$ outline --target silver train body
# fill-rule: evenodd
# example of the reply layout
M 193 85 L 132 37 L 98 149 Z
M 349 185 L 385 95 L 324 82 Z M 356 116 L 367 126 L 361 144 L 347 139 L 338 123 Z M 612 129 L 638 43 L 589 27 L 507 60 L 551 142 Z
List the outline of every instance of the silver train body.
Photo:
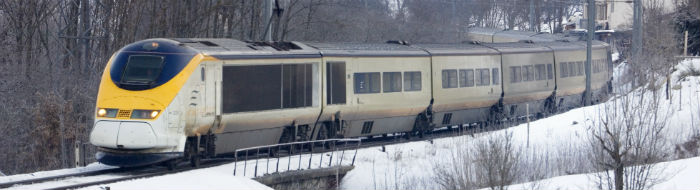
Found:
M 242 148 L 288 142 L 345 137 L 363 137 L 397 133 L 420 135 L 439 127 L 476 123 L 497 123 L 523 116 L 528 112 L 535 115 L 545 115 L 581 106 L 585 85 L 583 66 L 586 58 L 585 42 L 490 43 L 480 44 L 420 44 L 410 45 L 398 43 L 374 44 L 350 43 L 251 43 L 228 39 L 152 39 L 137 42 L 116 53 L 105 72 L 98 97 L 96 122 L 90 141 L 101 149 L 97 159 L 109 165 L 130 166 L 150 164 L 178 158 L 193 159 L 229 154 Z M 164 55 L 171 51 L 189 55 L 180 71 L 170 79 L 161 80 L 162 85 L 135 90 L 127 85 L 122 87 L 114 76 L 120 75 L 117 57 L 124 52 L 133 52 L 125 56 Z M 611 78 L 610 51 L 607 44 L 598 41 L 593 45 L 592 92 L 595 102 L 606 100 Z M 160 112 L 148 112 L 154 117 L 145 119 L 133 119 L 134 110 L 155 110 Z M 138 107 L 146 104 L 156 105 L 148 109 Z M 125 72 L 131 63 L 125 63 L 121 72 Z M 120 114 L 114 117 L 106 117 L 113 112 Z M 133 112 L 130 117 L 123 109 Z

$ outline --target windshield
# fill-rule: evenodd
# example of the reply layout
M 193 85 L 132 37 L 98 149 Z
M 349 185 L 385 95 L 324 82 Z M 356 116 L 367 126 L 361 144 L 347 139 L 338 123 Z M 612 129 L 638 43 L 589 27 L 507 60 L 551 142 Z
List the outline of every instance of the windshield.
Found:
M 160 56 L 148 55 L 132 55 L 128 57 L 128 61 L 122 75 L 120 83 L 124 84 L 133 85 L 147 85 L 149 86 L 155 83 L 159 76 L 163 67 L 164 57 Z

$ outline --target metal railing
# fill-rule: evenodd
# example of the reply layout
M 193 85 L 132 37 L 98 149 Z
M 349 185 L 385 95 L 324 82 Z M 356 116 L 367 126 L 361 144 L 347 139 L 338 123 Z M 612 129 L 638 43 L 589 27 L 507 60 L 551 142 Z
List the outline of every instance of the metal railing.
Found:
M 314 159 L 318 159 L 318 163 L 317 168 L 331 167 L 336 166 L 342 166 L 342 164 L 346 151 L 354 151 L 350 165 L 354 165 L 354 162 L 357 155 L 357 151 L 362 143 L 360 138 L 353 139 L 332 139 L 286 143 L 262 146 L 253 147 L 241 149 L 235 151 L 235 158 L 233 176 L 237 175 L 238 163 L 240 156 L 244 160 L 243 165 L 243 176 L 246 176 L 249 157 L 255 158 L 254 167 L 254 177 L 258 177 L 259 162 L 265 159 L 265 172 L 261 175 L 270 174 L 270 159 L 272 158 L 275 164 L 273 173 L 280 173 L 280 162 L 287 161 L 287 166 L 285 171 L 292 171 L 292 161 L 298 162 L 295 170 L 311 169 L 314 168 Z M 327 161 L 327 165 L 324 161 L 324 154 L 330 153 Z M 302 161 L 307 159 L 308 156 L 308 164 L 305 166 L 302 165 Z M 336 156 L 335 165 L 333 158 L 334 154 Z M 355 143 L 349 147 L 347 143 Z M 261 157 L 261 151 L 265 155 Z M 287 155 L 280 155 L 285 152 Z M 308 152 L 303 150 L 308 148 Z M 314 154 L 320 154 L 315 157 Z M 254 155 L 249 155 L 254 153 Z

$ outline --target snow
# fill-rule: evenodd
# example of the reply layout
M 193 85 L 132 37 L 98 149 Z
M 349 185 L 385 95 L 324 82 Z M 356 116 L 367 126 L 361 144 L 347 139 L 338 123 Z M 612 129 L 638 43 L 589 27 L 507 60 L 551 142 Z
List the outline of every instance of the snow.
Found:
M 351 171 L 343 178 L 342 189 L 435 189 L 440 188 L 433 177 L 435 167 L 452 167 L 444 162 L 454 150 L 467 145 L 476 140 L 482 140 L 495 135 L 502 135 L 506 131 L 512 133 L 514 143 L 526 151 L 547 153 L 575 157 L 582 153 L 575 150 L 587 141 L 587 131 L 584 124 L 596 118 L 603 106 L 597 105 L 579 108 L 530 123 L 529 130 L 526 123 L 503 130 L 479 134 L 437 139 L 432 143 L 425 141 L 386 146 L 386 152 L 382 152 L 378 147 L 360 150 L 355 169 Z M 698 127 L 700 108 L 700 77 L 689 77 L 684 81 L 678 81 L 679 73 L 692 64 L 696 68 L 700 68 L 700 60 L 682 62 L 679 70 L 672 75 L 673 83 L 678 85 L 673 89 L 670 101 L 663 101 L 659 108 L 672 110 L 669 116 L 668 130 L 669 136 L 677 138 L 668 138 L 669 144 L 673 145 L 681 143 L 688 138 L 691 133 L 698 132 Z M 667 163 L 670 169 L 679 174 L 672 177 L 667 181 L 654 187 L 660 189 L 674 189 L 679 188 L 700 189 L 700 185 L 697 181 L 700 176 L 700 158 L 692 158 Z M 555 177 L 544 181 L 549 185 L 539 189 L 592 189 L 585 174 Z M 614 74 L 617 78 L 624 75 L 623 69 L 628 66 L 624 63 L 617 67 Z M 524 188 L 528 185 L 522 185 L 518 187 Z M 566 165 L 567 163 L 552 163 Z
M 0 177 L 0 183 L 23 180 L 34 179 L 44 177 L 73 174 L 78 173 L 94 171 L 101 170 L 110 169 L 114 168 L 114 167 L 101 164 L 97 163 L 92 163 L 87 166 L 83 167 L 65 169 L 45 171 L 33 172 L 35 173 L 20 174 Z
M 700 180 L 697 179 L 700 177 L 700 157 L 696 157 L 692 158 L 684 159 L 669 162 L 659 163 L 668 167 L 665 171 L 665 176 L 670 176 L 667 181 L 661 183 L 651 187 L 651 190 L 664 190 L 673 189 L 678 190 L 691 189 L 695 190 L 700 188 Z M 593 175 L 591 174 L 580 174 L 574 175 L 560 176 L 538 181 L 519 184 L 509 186 L 508 189 L 515 190 L 526 189 L 530 189 L 535 186 L 541 189 L 598 189 L 595 183 L 590 180 Z
M 81 188 L 86 190 L 89 189 L 101 190 L 105 187 L 109 187 L 112 189 L 191 189 L 250 189 L 269 190 L 273 189 L 246 177 L 237 176 L 233 176 L 231 171 L 226 167 L 216 167 L 214 168 L 202 169 L 183 172 L 168 175 L 149 178 L 126 181 L 103 185 Z

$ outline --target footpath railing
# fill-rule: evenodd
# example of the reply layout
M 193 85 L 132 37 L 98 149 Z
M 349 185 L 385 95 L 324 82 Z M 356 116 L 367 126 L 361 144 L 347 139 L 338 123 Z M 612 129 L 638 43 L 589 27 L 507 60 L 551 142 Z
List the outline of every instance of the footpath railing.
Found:
M 361 144 L 361 139 L 358 138 L 354 139 L 331 139 L 311 141 L 296 142 L 270 145 L 253 147 L 241 149 L 235 151 L 235 159 L 233 175 L 239 175 L 239 159 L 244 160 L 242 168 L 242 175 L 245 176 L 248 172 L 249 158 L 255 159 L 250 164 L 254 166 L 253 173 L 253 177 L 257 177 L 260 172 L 262 172 L 261 175 L 270 174 L 270 159 L 274 162 L 274 173 L 279 173 L 281 169 L 286 171 L 310 169 L 328 168 L 338 166 L 342 166 L 346 151 L 354 151 L 350 165 L 354 165 L 354 162 L 357 155 L 357 151 Z M 258 171 L 263 161 L 265 162 L 265 171 Z M 296 167 L 292 167 L 292 162 L 296 162 Z M 324 155 L 330 158 L 324 159 Z M 284 164 L 283 165 L 280 169 L 280 163 Z M 284 163 L 287 165 L 285 170 Z

